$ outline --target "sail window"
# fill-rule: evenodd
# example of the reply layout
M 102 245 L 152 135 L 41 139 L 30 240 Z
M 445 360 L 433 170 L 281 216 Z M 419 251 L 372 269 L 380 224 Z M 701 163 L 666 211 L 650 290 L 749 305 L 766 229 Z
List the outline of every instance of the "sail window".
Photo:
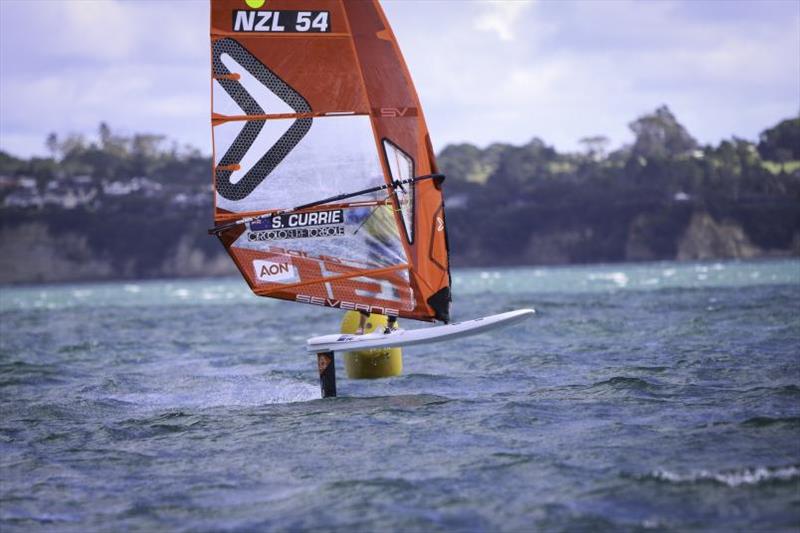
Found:
M 384 153 L 391 176 L 392 180 L 406 180 L 414 177 L 414 163 L 412 158 L 393 143 L 387 139 L 383 139 L 383 145 Z M 409 183 L 395 189 L 397 199 L 401 212 L 401 217 L 408 242 L 413 243 L 414 236 L 413 232 L 415 183 Z

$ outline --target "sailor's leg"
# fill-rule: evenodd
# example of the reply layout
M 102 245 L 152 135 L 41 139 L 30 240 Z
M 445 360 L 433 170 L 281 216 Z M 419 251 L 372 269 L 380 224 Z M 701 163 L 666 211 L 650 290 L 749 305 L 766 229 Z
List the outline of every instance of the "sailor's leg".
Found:
M 359 325 L 356 331 L 356 335 L 360 335 L 364 334 L 365 329 L 370 313 L 366 311 L 359 310 L 360 315 L 359 318 Z

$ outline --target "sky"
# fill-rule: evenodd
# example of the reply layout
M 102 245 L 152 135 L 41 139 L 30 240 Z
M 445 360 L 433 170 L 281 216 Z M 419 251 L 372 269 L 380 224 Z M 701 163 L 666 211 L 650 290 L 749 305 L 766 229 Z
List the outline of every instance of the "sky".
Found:
M 469 142 L 483 147 L 493 142 L 524 144 L 536 136 L 562 151 L 579 151 L 581 137 L 607 135 L 613 149 L 634 140 L 627 124 L 665 104 L 701 143 L 715 143 L 733 136 L 755 140 L 764 129 L 800 113 L 800 0 L 595 0 L 571 1 L 383 0 L 383 5 L 415 81 L 436 151 L 451 143 Z M 46 134 L 83 133 L 92 138 L 103 120 L 119 133 L 157 133 L 210 154 L 209 97 L 208 1 L 202 0 L 0 0 L 0 149 L 19 156 L 44 155 Z

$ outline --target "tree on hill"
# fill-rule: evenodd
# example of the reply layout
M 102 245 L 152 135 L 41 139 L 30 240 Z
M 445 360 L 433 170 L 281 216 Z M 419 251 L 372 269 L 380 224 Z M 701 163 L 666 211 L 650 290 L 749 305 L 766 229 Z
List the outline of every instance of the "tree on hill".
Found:
M 775 126 L 764 131 L 760 135 L 760 141 L 758 144 L 758 151 L 763 159 L 784 163 L 790 160 L 800 160 L 800 117 L 783 120 Z
M 674 115 L 667 106 L 660 106 L 654 113 L 644 115 L 628 125 L 637 137 L 631 150 L 634 156 L 640 156 L 646 159 L 657 158 L 662 159 L 682 155 L 698 147 L 697 141 L 692 137 L 684 126 L 679 123 Z
M 594 136 L 584 137 L 579 140 L 579 142 L 584 148 L 585 153 L 590 159 L 599 160 L 605 158 L 610 141 L 608 137 L 603 135 L 596 135 Z

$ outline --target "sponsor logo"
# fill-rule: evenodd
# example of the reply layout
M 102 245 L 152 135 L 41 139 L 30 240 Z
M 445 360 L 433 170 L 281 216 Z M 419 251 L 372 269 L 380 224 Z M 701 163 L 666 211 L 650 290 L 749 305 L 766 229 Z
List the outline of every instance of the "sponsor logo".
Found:
M 267 0 L 245 0 L 245 2 L 250 8 L 257 9 L 263 7 L 266 1 Z
M 344 217 L 343 210 L 332 210 L 304 213 L 294 213 L 286 215 L 276 215 L 251 222 L 249 227 L 248 240 L 252 242 L 310 238 L 325 238 L 336 237 L 345 235 Z
M 384 118 L 397 118 L 417 116 L 417 109 L 409 107 L 382 107 L 380 108 L 372 108 L 373 114 Z
M 342 224 L 344 220 L 343 210 L 332 210 L 303 213 L 294 213 L 286 215 L 275 215 L 268 217 L 264 217 L 256 221 L 250 222 L 250 230 L 255 231 L 275 229 Z
M 283 283 L 299 281 L 297 270 L 293 265 L 286 263 L 279 263 L 263 260 L 253 260 L 253 266 L 255 274 L 255 278 L 259 281 L 275 283 Z
M 348 310 L 361 310 L 373 313 L 383 314 L 389 316 L 399 316 L 399 310 L 392 308 L 351 302 L 349 301 L 298 294 L 295 299 L 298 302 L 343 309 Z
M 252 242 L 261 241 L 267 241 L 308 238 L 328 238 L 346 235 L 344 226 L 322 226 L 324 227 L 296 228 L 262 231 L 250 232 L 247 239 Z
M 436 232 L 440 232 L 444 230 L 444 221 L 442 217 L 438 216 L 436 218 L 436 225 L 437 223 Z
M 294 33 L 319 33 L 330 32 L 330 17 L 328 11 L 292 11 L 286 10 L 276 11 L 233 10 L 233 32 L 266 32 L 275 33 L 279 32 Z M 253 7 L 259 0 L 246 0 L 248 5 Z M 262 0 L 261 6 L 265 5 Z

